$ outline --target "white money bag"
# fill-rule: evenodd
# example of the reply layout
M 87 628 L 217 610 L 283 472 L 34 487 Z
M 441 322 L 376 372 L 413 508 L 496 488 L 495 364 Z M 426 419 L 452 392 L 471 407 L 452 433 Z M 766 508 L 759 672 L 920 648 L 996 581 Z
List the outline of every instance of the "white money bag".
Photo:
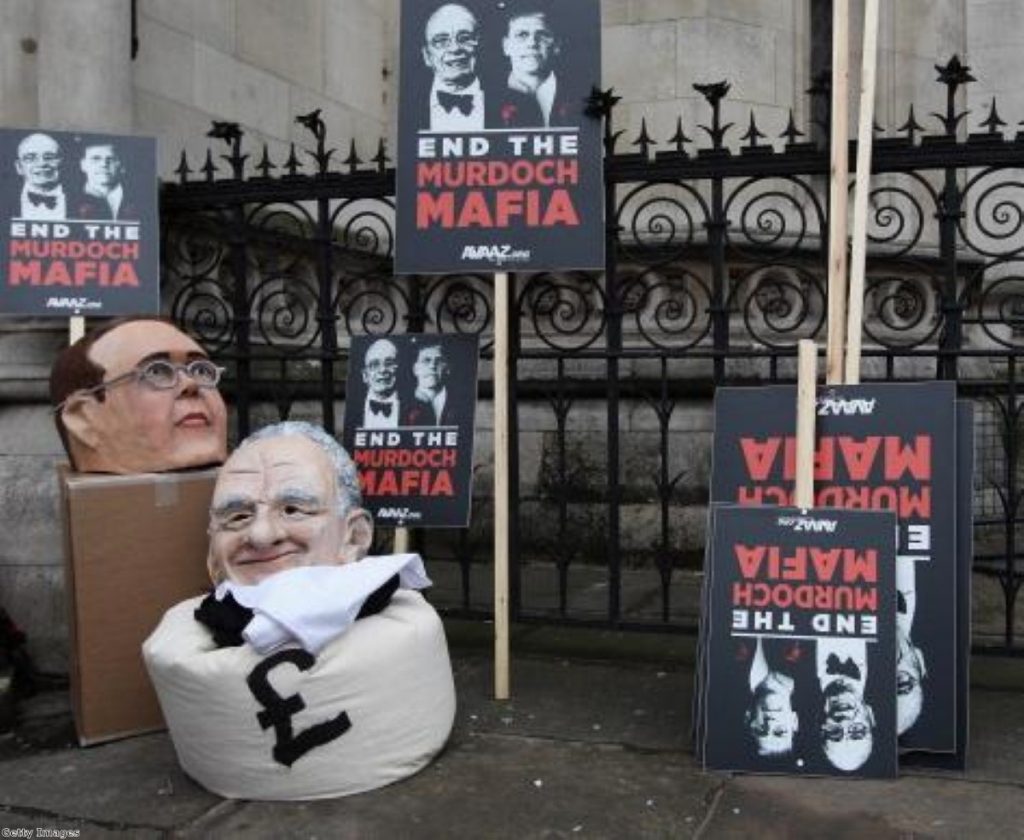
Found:
M 454 720 L 455 691 L 443 628 L 438 615 L 417 591 L 398 590 L 384 611 L 357 621 L 315 657 L 298 647 L 286 647 L 263 657 L 248 646 L 216 648 L 208 629 L 193 617 L 201 597 L 173 606 L 143 646 L 143 655 L 161 705 L 179 761 L 185 772 L 206 788 L 226 798 L 297 800 L 342 796 L 369 790 L 406 778 L 426 766 L 446 743 Z

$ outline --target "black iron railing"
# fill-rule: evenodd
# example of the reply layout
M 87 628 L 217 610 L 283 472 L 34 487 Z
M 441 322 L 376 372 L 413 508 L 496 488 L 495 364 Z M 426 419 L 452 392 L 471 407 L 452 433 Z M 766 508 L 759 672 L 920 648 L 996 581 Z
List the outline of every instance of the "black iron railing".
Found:
M 666 143 L 655 143 L 644 124 L 631 142 L 614 123 L 614 95 L 595 93 L 590 106 L 605 118 L 607 270 L 602 274 L 546 273 L 513 276 L 514 451 L 512 603 L 517 619 L 683 630 L 696 627 L 710 439 L 710 399 L 717 385 L 792 380 L 796 342 L 806 337 L 825 339 L 829 151 L 804 139 L 792 118 L 773 141 L 751 115 L 745 131 L 722 120 L 726 83 L 696 86 L 708 102 L 707 144 L 695 146 L 680 121 Z M 491 283 L 487 275 L 392 276 L 394 175 L 381 143 L 371 161 L 361 161 L 353 143 L 344 159 L 327 145 L 323 123 L 316 112 L 299 117 L 316 146 L 273 164 L 267 150 L 246 150 L 237 125 L 216 122 L 210 136 L 226 145 L 194 169 L 183 152 L 176 182 L 163 189 L 163 281 L 170 312 L 229 366 L 237 436 L 280 416 L 307 416 L 334 431 L 340 424 L 349 335 L 398 331 L 476 332 L 489 358 L 492 321 Z M 977 403 L 979 460 L 976 493 L 976 640 L 982 648 L 1021 652 L 1017 597 L 1023 578 L 1018 556 L 1021 490 L 1019 364 L 1024 337 L 1024 135 L 1006 137 L 994 102 L 976 125 L 955 104 L 971 74 L 956 58 L 938 69 L 945 105 L 920 125 L 912 107 L 903 125 L 874 143 L 864 335 L 864 380 L 957 379 L 961 394 Z M 421 536 L 438 579 L 439 598 L 451 612 L 486 614 L 490 549 L 488 484 L 481 480 L 471 529 Z M 816 84 L 810 95 L 828 98 L 827 85 Z

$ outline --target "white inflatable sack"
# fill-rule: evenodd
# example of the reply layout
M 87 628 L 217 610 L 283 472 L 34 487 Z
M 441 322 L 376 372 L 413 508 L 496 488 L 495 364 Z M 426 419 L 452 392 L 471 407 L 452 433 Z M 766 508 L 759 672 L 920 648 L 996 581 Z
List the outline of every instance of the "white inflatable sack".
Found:
M 226 798 L 289 800 L 334 797 L 370 790 L 410 776 L 424 767 L 444 746 L 454 721 L 455 693 L 443 627 L 435 611 L 417 591 L 397 590 L 386 610 L 355 622 L 347 632 L 327 645 L 317 657 L 291 646 L 262 657 L 249 646 L 217 648 L 208 630 L 193 617 L 202 598 L 187 600 L 170 609 L 143 647 L 143 655 L 161 705 L 182 769 L 206 788 Z

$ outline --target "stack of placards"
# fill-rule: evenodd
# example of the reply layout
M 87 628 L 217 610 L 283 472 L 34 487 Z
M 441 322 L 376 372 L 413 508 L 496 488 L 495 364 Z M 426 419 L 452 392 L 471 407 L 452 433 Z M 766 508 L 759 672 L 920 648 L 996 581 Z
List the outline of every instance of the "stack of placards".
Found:
M 794 490 L 796 389 L 790 386 L 720 389 L 716 396 L 714 458 L 705 604 L 695 719 L 697 751 L 709 768 L 891 776 L 889 742 L 904 752 L 929 753 L 932 763 L 962 769 L 966 760 L 970 591 L 972 543 L 973 419 L 969 404 L 956 404 L 953 382 L 835 386 L 818 393 L 814 457 L 814 509 L 806 515 L 768 507 L 760 544 L 773 535 L 780 552 L 777 564 L 755 562 L 728 541 L 740 536 L 751 546 L 750 525 L 737 526 L 737 506 L 788 506 Z M 852 581 L 821 578 L 830 566 L 807 562 L 792 560 L 798 548 L 814 554 L 834 548 L 883 552 L 883 546 L 850 542 L 850 535 L 867 538 L 874 528 L 846 522 L 838 508 L 854 511 L 888 511 L 895 518 L 896 550 L 891 565 L 879 554 L 878 598 L 892 590 L 893 607 L 881 601 L 869 611 L 878 623 L 865 660 L 871 675 L 864 688 L 874 717 L 871 756 L 857 767 L 836 765 L 811 748 L 828 730 L 821 718 L 828 704 L 799 695 L 801 668 L 809 669 L 803 681 L 825 693 L 817 650 L 834 643 L 868 638 L 855 591 L 841 597 L 836 589 Z M 769 717 L 782 742 L 790 738 L 776 719 L 791 711 L 795 716 L 792 750 L 749 748 L 751 726 L 764 730 Z M 723 699 L 731 691 L 751 702 L 745 710 Z M 788 534 L 773 533 L 789 521 L 804 523 Z M 884 712 L 890 697 L 897 705 L 891 726 Z M 781 686 L 793 684 L 793 698 L 783 704 Z M 780 674 L 757 693 L 761 675 Z M 852 634 L 847 616 L 854 615 Z

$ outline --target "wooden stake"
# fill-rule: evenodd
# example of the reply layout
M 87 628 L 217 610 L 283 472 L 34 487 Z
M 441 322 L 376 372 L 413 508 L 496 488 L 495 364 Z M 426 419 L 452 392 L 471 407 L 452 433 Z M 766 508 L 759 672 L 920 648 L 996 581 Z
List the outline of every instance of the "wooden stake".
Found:
M 85 320 L 84 316 L 71 316 L 69 320 L 69 345 L 73 344 L 85 335 Z
M 867 208 L 870 185 L 873 133 L 878 20 L 879 15 L 878 0 L 866 0 L 862 54 L 862 64 L 855 188 L 854 193 L 852 235 L 852 249 L 849 288 L 849 301 L 846 331 L 847 340 L 844 383 L 857 385 L 860 381 L 861 345 L 865 281 Z
M 816 411 L 815 398 L 817 368 L 817 347 L 813 341 L 805 339 L 798 343 L 798 379 L 797 402 L 796 457 L 796 484 L 794 498 L 795 506 L 804 509 L 812 508 L 814 503 L 813 480 L 813 461 Z
M 849 0 L 834 0 L 833 11 L 831 129 L 831 151 L 829 219 L 828 310 L 828 328 L 826 355 L 826 380 L 830 385 L 842 382 L 846 298 L 847 240 L 848 138 L 848 83 L 849 71 L 848 50 Z
M 509 337 L 508 333 L 509 313 L 509 282 L 507 272 L 495 273 L 495 337 L 493 371 L 494 393 L 494 499 L 495 513 L 494 536 L 494 626 L 495 634 L 494 691 L 496 700 L 507 699 L 510 695 L 509 652 L 509 559 L 508 555 L 509 535 L 509 429 L 508 425 L 509 411 Z

